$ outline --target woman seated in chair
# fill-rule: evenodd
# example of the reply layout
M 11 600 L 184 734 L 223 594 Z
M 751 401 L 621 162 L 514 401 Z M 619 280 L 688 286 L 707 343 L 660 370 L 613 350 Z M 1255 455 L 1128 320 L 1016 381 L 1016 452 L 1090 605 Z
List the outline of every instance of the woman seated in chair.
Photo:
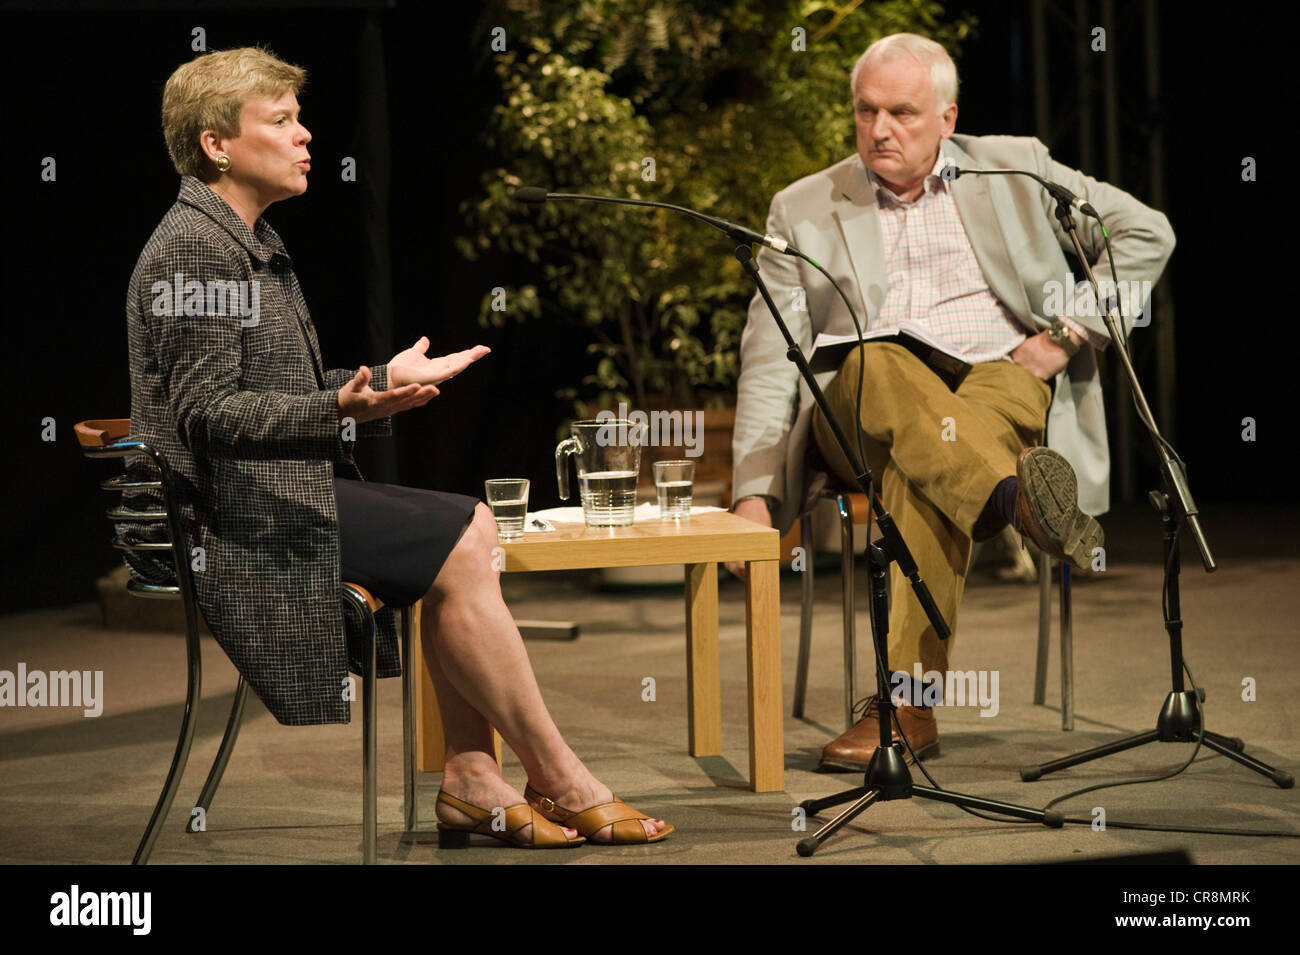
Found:
M 391 416 L 427 404 L 446 382 L 489 353 L 484 345 L 431 360 L 426 337 L 379 366 L 328 370 L 322 365 L 316 333 L 284 244 L 261 214 L 273 203 L 307 191 L 310 134 L 300 121 L 297 99 L 306 72 L 254 47 L 204 54 L 177 69 L 166 83 L 161 111 L 166 144 L 181 181 L 179 196 L 148 241 L 133 272 L 127 300 L 132 435 L 159 447 L 177 475 L 199 606 L 222 647 L 279 723 L 299 725 L 349 721 L 349 670 L 362 670 L 340 601 L 341 581 L 360 583 L 386 604 L 376 616 L 380 677 L 401 672 L 394 609 L 422 601 L 422 648 L 438 696 L 446 742 L 446 764 L 437 806 L 440 829 L 477 831 L 529 847 L 658 841 L 674 829 L 617 801 L 568 747 L 545 707 L 518 631 L 502 596 L 492 556 L 498 537 L 491 511 L 471 497 L 361 481 L 352 454 L 357 437 L 391 434 Z M 528 775 L 527 799 L 503 779 L 493 755 L 493 725 L 519 757 Z M 510 833 L 492 829 L 492 809 L 528 805 L 508 814 Z

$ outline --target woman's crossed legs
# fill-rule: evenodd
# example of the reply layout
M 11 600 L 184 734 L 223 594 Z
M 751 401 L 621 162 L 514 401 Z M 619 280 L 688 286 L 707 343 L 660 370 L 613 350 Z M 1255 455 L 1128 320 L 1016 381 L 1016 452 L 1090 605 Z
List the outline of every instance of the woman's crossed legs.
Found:
M 579 810 L 611 801 L 611 790 L 593 777 L 564 740 L 544 704 L 521 637 L 502 596 L 493 558 L 498 539 L 495 520 L 486 505 L 479 503 L 468 526 L 425 595 L 422 611 L 422 646 L 440 706 L 446 747 L 442 791 L 473 805 L 489 809 L 514 805 L 526 800 L 503 779 L 494 757 L 491 727 L 495 727 L 522 762 L 532 787 L 566 809 Z M 466 826 L 473 822 L 456 808 L 440 802 L 436 809 L 440 822 Z M 662 819 L 640 821 L 650 838 L 667 827 Z M 606 826 L 591 837 L 594 842 L 609 842 L 612 827 Z M 532 834 L 528 825 L 518 835 L 526 843 Z M 565 829 L 569 839 L 577 836 L 575 830 Z

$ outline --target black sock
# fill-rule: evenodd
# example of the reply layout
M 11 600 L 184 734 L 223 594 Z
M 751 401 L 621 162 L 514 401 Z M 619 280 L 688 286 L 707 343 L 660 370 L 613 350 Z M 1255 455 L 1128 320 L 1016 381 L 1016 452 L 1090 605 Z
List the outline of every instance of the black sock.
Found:
M 991 509 L 1001 519 L 1014 528 L 1018 527 L 1018 522 L 1016 518 L 1016 501 L 1018 493 L 1018 479 L 1013 475 L 1002 480 L 995 488 L 989 499 L 986 509 Z

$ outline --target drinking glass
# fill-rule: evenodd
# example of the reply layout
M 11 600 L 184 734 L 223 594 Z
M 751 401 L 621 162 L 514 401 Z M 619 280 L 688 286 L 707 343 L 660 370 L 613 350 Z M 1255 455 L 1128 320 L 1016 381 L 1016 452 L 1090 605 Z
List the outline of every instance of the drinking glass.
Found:
M 485 481 L 486 498 L 496 520 L 499 539 L 505 541 L 522 537 L 529 492 L 529 479 L 490 479 Z
M 693 483 L 695 462 L 687 460 L 658 461 L 653 464 L 654 476 L 662 520 L 676 520 L 689 519 L 693 495 Z

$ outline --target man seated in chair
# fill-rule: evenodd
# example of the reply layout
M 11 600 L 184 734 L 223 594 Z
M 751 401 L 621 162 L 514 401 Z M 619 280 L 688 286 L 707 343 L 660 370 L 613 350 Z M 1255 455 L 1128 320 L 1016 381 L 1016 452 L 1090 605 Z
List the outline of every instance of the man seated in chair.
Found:
M 1090 289 L 1076 289 L 1063 251 L 1073 249 L 1054 214 L 1055 200 L 1031 178 L 1018 176 L 942 177 L 943 167 L 1024 169 L 1062 185 L 1096 208 L 1110 233 L 1126 336 L 1175 245 L 1168 219 L 1122 191 L 1053 161 L 1037 138 L 956 135 L 957 75 L 953 60 L 939 44 L 913 34 L 895 34 L 870 45 L 850 75 L 858 153 L 793 184 L 773 197 L 767 228 L 822 264 L 839 282 L 868 329 L 919 326 L 943 353 L 903 337 L 852 347 L 840 366 L 817 374 L 832 411 L 857 453 L 858 376 L 862 367 L 861 437 L 883 507 L 891 513 L 954 636 L 941 642 L 897 567 L 891 568 L 890 670 L 906 704 L 936 702 L 936 687 L 911 687 L 912 671 L 947 673 L 972 545 L 1010 525 L 1045 552 L 1084 567 L 1104 541 L 1094 516 L 1108 509 L 1108 452 L 1096 354 L 1111 344 Z M 761 297 L 754 296 L 743 335 L 734 442 L 734 511 L 784 532 L 811 504 L 805 502 L 810 453 L 853 490 L 854 479 Z M 818 333 L 853 334 L 851 315 L 829 283 L 802 260 L 765 250 L 758 256 L 763 277 L 805 356 Z M 878 701 L 871 697 L 862 720 L 824 748 L 824 765 L 864 770 L 878 744 Z M 938 747 L 937 723 L 929 705 L 902 705 L 897 718 L 918 756 Z M 1094 264 L 1105 252 L 1098 222 L 1075 212 L 1085 251 Z

